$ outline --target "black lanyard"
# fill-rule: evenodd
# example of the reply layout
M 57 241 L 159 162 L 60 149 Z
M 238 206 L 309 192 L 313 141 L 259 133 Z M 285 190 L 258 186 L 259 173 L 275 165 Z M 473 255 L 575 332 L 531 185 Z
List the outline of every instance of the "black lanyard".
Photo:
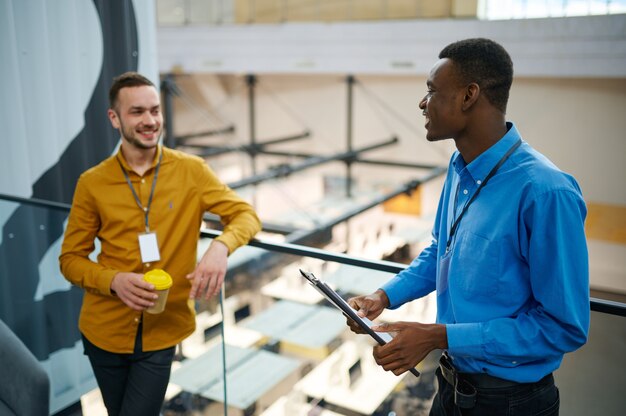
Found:
M 454 235 L 462 218 L 471 204 L 472 204 L 477 197 L 480 191 L 495 174 L 502 165 L 511 155 L 522 143 L 522 141 L 520 138 L 507 152 L 498 162 L 492 169 L 481 183 L 477 189 L 468 202 L 464 205 L 463 209 L 459 215 L 454 222 L 451 228 L 449 237 L 447 241 L 445 253 L 449 252 L 451 243 Z
M 140 199 L 131 183 L 130 179 L 128 174 L 124 168 L 118 157 L 117 160 L 128 184 L 132 192 L 137 204 L 141 210 L 145 212 L 145 222 L 146 232 L 149 232 L 149 222 L 148 220 L 149 212 L 153 197 L 159 170 L 163 155 L 163 151 L 161 151 L 158 162 L 156 166 L 154 175 L 150 194 L 147 207 L 143 207 Z

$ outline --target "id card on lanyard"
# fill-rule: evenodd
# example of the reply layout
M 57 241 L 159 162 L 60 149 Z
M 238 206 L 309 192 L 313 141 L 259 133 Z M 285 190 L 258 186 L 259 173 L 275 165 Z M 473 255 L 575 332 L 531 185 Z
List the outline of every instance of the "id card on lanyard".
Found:
M 448 276 L 452 251 L 451 246 L 460 222 L 470 205 L 474 202 L 481 190 L 494 175 L 501 166 L 522 143 L 522 139 L 519 139 L 498 162 L 481 183 L 477 190 L 463 208 L 461 212 L 454 222 L 450 230 L 450 234 L 446 244 L 445 250 L 439 261 L 439 284 L 438 291 L 444 291 L 448 285 Z
M 160 261 L 160 253 L 156 233 L 150 231 L 149 224 L 149 213 L 155 189 L 158 174 L 163 155 L 163 152 L 161 151 L 154 175 L 150 194 L 147 206 L 145 208 L 142 204 L 141 201 L 134 188 L 127 173 L 119 159 L 118 162 L 128 184 L 139 208 L 144 212 L 145 224 L 145 232 L 138 235 L 138 241 L 142 263 L 147 263 Z
M 155 232 L 148 232 L 144 233 L 140 233 L 138 236 L 141 258 L 143 263 L 148 263 L 153 262 L 160 261 L 160 253 L 158 245 L 157 237 Z

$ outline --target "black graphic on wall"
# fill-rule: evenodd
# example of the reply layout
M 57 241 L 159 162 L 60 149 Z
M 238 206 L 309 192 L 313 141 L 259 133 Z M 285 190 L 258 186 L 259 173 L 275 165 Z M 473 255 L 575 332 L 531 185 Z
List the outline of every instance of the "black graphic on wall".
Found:
M 0 255 L 0 317 L 41 361 L 47 359 L 51 353 L 63 348 L 72 347 L 80 337 L 77 326 L 79 311 L 82 299 L 82 290 L 73 286 L 71 290 L 49 294 L 39 301 L 35 301 L 34 297 L 40 280 L 39 264 L 49 247 L 62 236 L 64 222 L 68 215 L 67 211 L 46 209 L 22 204 L 4 224 Z M 82 172 L 111 155 L 119 139 L 119 134 L 111 127 L 106 114 L 108 106 L 108 89 L 114 76 L 129 70 L 137 70 L 139 53 L 136 19 L 131 0 L 120 1 L 94 0 L 101 24 L 103 39 L 103 63 L 95 89 L 86 109 L 74 109 L 84 113 L 85 126 L 72 141 L 57 163 L 44 173 L 33 185 L 33 198 L 71 203 L 76 181 Z

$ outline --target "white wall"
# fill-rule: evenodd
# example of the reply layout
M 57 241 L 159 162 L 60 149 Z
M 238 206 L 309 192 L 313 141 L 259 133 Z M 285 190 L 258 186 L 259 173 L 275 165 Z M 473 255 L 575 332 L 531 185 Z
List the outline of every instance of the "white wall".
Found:
M 626 130 L 626 119 L 623 112 L 626 107 L 626 79 L 527 79 L 515 79 L 509 106 L 509 117 L 516 121 L 526 140 L 547 156 L 562 169 L 574 175 L 580 184 L 587 203 L 626 206 L 626 187 L 623 182 L 626 177 L 626 142 L 624 134 Z M 612 291 L 626 295 L 626 244 L 589 238 L 589 245 L 591 285 L 593 289 Z
M 623 136 L 626 129 L 626 119 L 623 114 L 626 107 L 626 79 L 531 79 L 527 78 L 514 80 L 508 112 L 509 117 L 517 122 L 526 140 L 545 154 L 562 169 L 573 174 L 578 179 L 587 201 L 626 205 L 626 186 L 622 183 L 626 177 L 626 141 Z
M 199 73 L 336 73 L 424 75 L 429 71 L 432 59 L 443 46 L 459 39 L 471 37 L 488 37 L 500 42 L 508 49 L 516 64 L 518 76 L 549 77 L 624 77 L 626 73 L 626 15 L 612 15 L 560 18 L 487 21 L 472 19 L 421 19 L 398 21 L 263 24 L 249 25 L 191 25 L 183 27 L 162 27 L 158 34 L 160 72 L 181 71 Z

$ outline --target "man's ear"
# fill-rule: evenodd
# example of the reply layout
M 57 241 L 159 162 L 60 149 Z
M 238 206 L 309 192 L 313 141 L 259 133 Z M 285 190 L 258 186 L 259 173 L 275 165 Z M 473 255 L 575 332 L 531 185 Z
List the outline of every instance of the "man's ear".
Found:
M 471 83 L 466 86 L 465 90 L 465 94 L 463 100 L 463 105 L 462 107 L 463 111 L 467 111 L 469 109 L 475 104 L 479 97 L 481 92 L 478 83 Z
M 114 109 L 109 108 L 107 112 L 107 114 L 112 125 L 115 129 L 119 129 L 120 127 L 119 117 L 118 116 Z

